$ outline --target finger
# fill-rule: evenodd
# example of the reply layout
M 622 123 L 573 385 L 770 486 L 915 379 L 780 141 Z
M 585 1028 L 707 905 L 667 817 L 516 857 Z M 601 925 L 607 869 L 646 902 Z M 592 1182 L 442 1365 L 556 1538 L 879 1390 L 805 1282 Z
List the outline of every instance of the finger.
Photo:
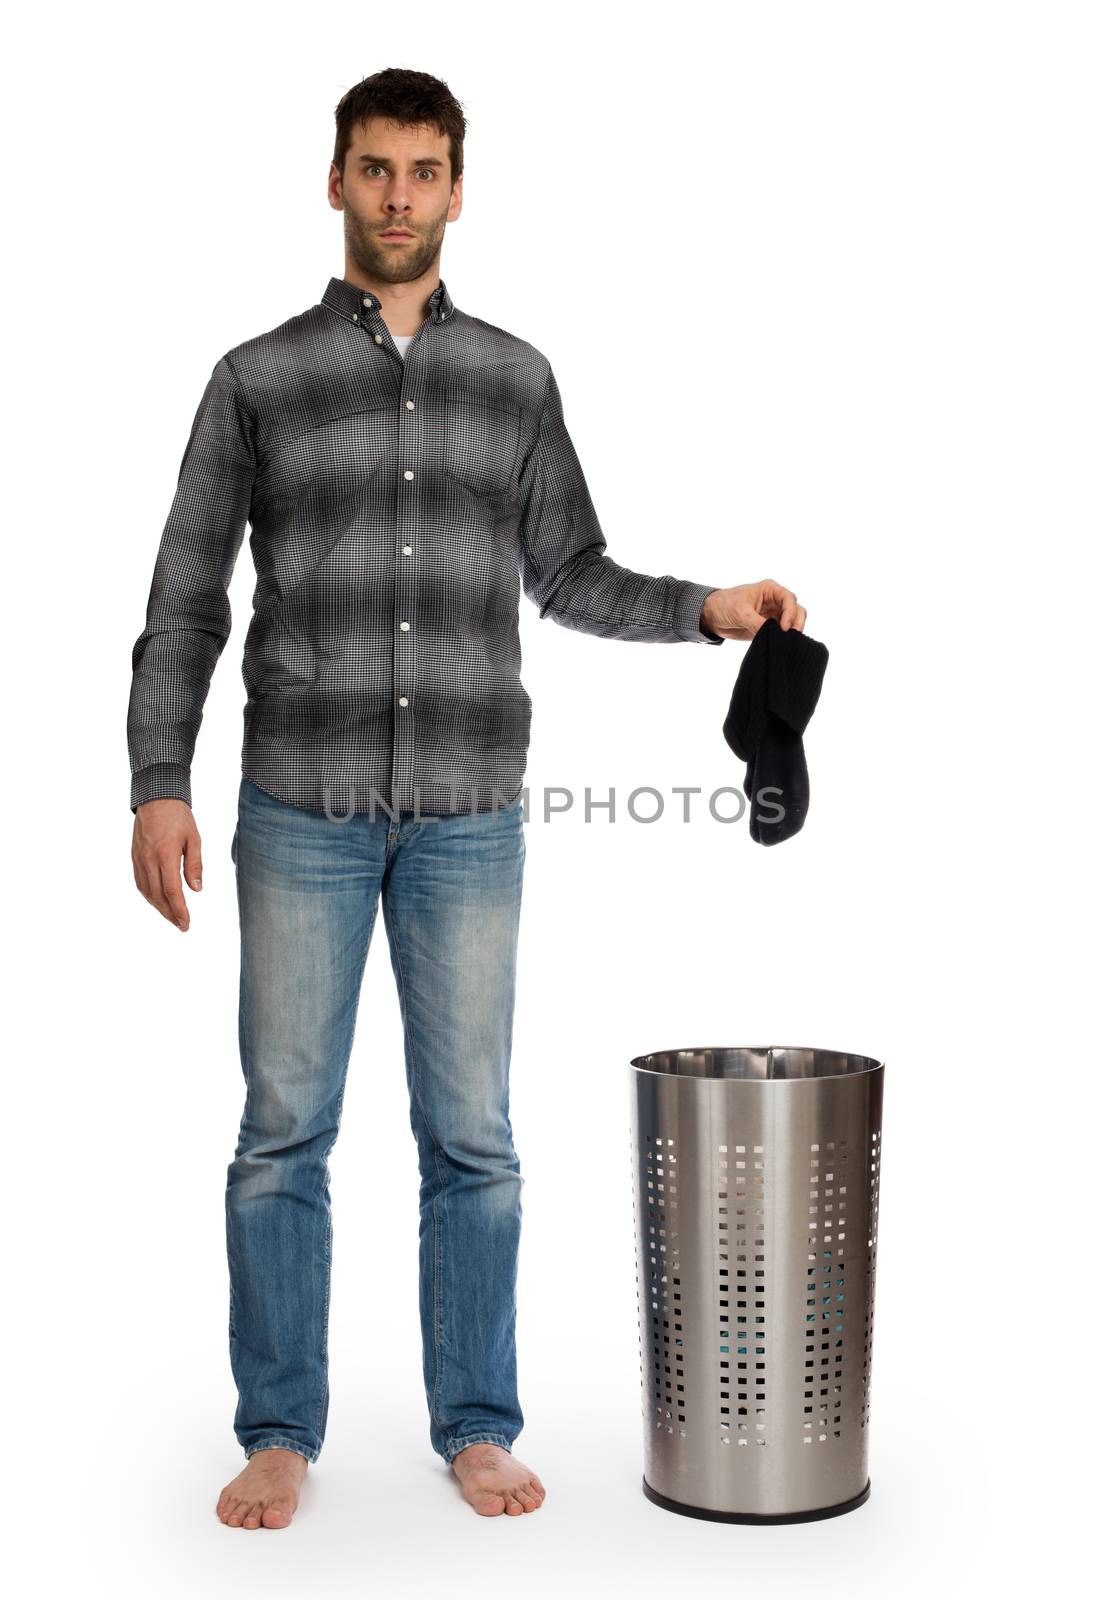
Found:
M 166 915 L 185 931 L 189 924 L 189 914 L 183 894 L 178 859 L 174 856 L 159 859 L 160 882 L 167 908 Z
M 797 606 L 795 619 L 792 625 L 795 630 L 800 632 L 804 631 L 807 614 L 805 607 Z
M 784 631 L 788 631 L 793 624 L 797 609 L 797 599 L 793 592 L 781 586 L 774 586 L 773 601 L 779 616 L 780 627 Z
M 154 854 L 145 858 L 144 864 L 146 888 L 144 892 L 149 903 L 168 920 L 174 920 L 166 897 L 158 860 Z
M 167 906 L 164 900 L 158 863 L 155 855 L 150 851 L 145 851 L 137 857 L 136 872 L 139 876 L 139 886 L 146 900 L 156 909 L 167 915 Z
M 757 610 L 764 619 L 780 616 L 782 609 L 782 598 L 787 592 L 773 580 L 763 580 L 756 588 L 754 603 Z
M 189 832 L 184 841 L 184 876 L 189 886 L 194 890 L 202 890 L 202 869 L 201 842 L 197 829 Z
M 143 858 L 136 854 L 132 857 L 134 878 L 139 891 L 147 901 L 151 899 L 151 895 L 149 875 Z

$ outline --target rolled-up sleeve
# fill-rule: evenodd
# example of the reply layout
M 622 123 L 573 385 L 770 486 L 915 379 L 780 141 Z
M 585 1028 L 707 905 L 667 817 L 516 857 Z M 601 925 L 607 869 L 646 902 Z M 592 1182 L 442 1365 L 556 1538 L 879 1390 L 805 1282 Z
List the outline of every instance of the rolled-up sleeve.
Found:
M 191 763 L 212 675 L 232 627 L 228 589 L 249 516 L 256 461 L 253 419 L 229 359 L 225 355 L 215 364 L 196 412 L 154 568 L 144 628 L 134 645 L 127 728 L 131 773 L 131 810 L 153 798 L 176 797 L 191 803 Z
M 699 624 L 704 599 L 719 586 L 666 576 L 652 577 L 619 565 L 605 554 L 606 544 L 576 452 L 564 421 L 561 397 L 553 371 L 549 366 L 537 437 L 521 467 L 517 485 L 520 497 L 519 554 L 521 580 L 526 594 L 538 606 L 540 618 L 549 617 L 564 626 L 603 637 L 637 641 L 724 643 L 724 639 Z

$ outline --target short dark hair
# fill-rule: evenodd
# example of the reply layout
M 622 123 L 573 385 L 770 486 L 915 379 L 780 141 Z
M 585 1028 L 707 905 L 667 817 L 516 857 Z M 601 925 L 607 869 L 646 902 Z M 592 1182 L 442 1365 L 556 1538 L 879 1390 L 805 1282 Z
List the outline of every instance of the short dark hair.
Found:
M 389 66 L 368 76 L 345 93 L 336 107 L 336 138 L 333 160 L 343 176 L 344 161 L 356 127 L 366 123 L 370 117 L 379 116 L 404 126 L 432 125 L 449 140 L 450 180 L 452 185 L 463 172 L 463 149 L 466 121 L 461 105 L 444 82 L 428 73 Z

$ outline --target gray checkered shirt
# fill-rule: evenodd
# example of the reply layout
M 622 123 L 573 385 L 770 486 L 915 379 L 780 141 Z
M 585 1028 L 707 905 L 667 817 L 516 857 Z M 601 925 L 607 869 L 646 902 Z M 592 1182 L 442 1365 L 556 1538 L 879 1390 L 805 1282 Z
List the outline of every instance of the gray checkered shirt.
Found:
M 532 703 L 520 679 L 519 585 L 547 619 L 601 637 L 644 642 L 725 642 L 700 626 L 701 606 L 714 585 L 632 572 L 610 560 L 547 358 L 529 342 L 456 308 L 441 281 L 403 361 L 373 295 L 333 276 L 318 304 L 228 351 L 216 364 L 199 403 L 155 564 L 144 629 L 134 645 L 128 719 L 132 806 L 170 795 L 191 803 L 190 767 L 210 680 L 231 628 L 228 588 L 247 522 L 257 578 L 242 661 L 246 689 L 242 773 L 283 802 L 320 810 L 439 814 L 489 810 L 520 797 L 526 766 Z

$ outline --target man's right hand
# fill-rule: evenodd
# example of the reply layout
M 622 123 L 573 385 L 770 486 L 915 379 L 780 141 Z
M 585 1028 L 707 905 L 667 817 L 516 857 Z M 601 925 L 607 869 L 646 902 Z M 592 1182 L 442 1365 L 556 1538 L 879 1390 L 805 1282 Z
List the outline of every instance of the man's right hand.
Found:
M 198 891 L 202 886 L 201 840 L 191 807 L 179 798 L 159 798 L 142 803 L 135 812 L 132 853 L 135 881 L 141 893 L 167 919 L 184 931 L 189 930 L 190 918 L 181 883 L 181 857 L 184 864 L 184 878 L 191 889 Z

